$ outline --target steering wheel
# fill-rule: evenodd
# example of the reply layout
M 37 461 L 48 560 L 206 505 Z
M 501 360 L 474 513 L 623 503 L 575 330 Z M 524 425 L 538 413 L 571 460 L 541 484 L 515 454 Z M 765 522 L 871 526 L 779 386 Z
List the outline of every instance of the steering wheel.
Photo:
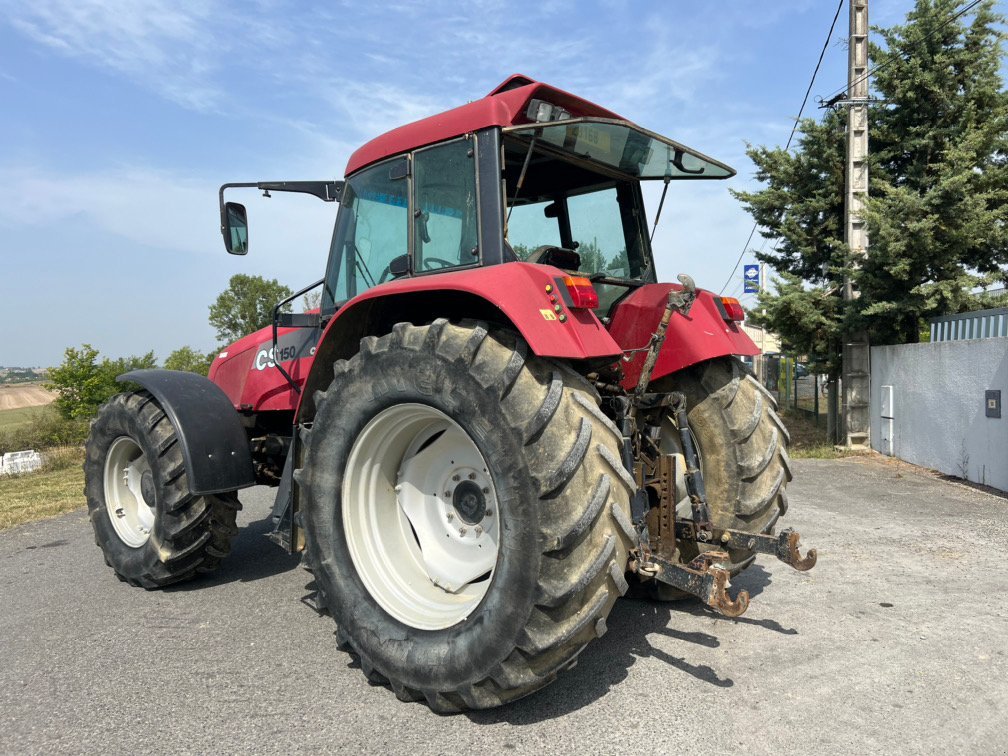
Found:
M 458 263 L 435 257 L 424 257 L 422 264 L 422 268 L 425 270 L 438 270 L 451 267 L 457 267 Z M 433 264 L 436 264 L 436 268 Z

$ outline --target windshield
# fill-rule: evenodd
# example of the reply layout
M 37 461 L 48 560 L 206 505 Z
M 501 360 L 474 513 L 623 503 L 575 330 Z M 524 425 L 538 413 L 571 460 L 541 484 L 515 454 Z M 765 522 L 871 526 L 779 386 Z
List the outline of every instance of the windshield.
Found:
M 534 138 L 545 148 L 568 154 L 572 158 L 625 174 L 630 177 L 643 180 L 664 179 L 676 180 L 693 179 L 723 179 L 735 175 L 735 171 L 727 165 L 678 143 L 625 121 L 581 118 L 543 124 L 515 127 L 506 130 L 510 135 L 528 140 Z

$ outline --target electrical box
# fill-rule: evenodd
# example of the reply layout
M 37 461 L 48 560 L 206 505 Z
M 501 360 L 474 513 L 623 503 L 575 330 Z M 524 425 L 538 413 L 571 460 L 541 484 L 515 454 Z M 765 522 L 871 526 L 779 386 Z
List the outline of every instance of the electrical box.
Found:
M 985 390 L 985 403 L 986 417 L 991 418 L 1001 418 L 1001 390 Z
M 879 451 L 884 454 L 890 456 L 894 456 L 893 435 L 893 430 L 894 422 L 892 418 L 882 418 L 880 425 Z
M 893 410 L 893 385 L 883 385 L 881 388 L 881 409 L 880 413 L 881 417 L 891 419 L 894 417 Z

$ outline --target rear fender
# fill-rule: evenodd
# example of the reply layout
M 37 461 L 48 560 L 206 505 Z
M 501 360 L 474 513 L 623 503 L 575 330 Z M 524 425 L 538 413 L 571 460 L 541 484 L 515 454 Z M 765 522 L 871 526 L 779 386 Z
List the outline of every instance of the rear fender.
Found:
M 664 344 L 656 362 L 652 376 L 654 380 L 707 360 L 730 355 L 755 355 L 760 353 L 758 348 L 737 323 L 725 320 L 718 302 L 710 291 L 697 290 L 697 298 L 687 316 L 675 312 L 669 323 Z M 609 332 L 624 350 L 642 350 L 631 353 L 631 361 L 623 363 L 624 377 L 623 386 L 629 390 L 638 384 L 646 356 L 646 347 L 662 316 L 670 291 L 683 289 L 679 284 L 648 284 L 635 290 L 618 304 L 612 315 Z
M 165 370 L 137 370 L 118 376 L 117 381 L 139 384 L 157 399 L 173 426 L 182 449 L 190 490 L 195 496 L 227 492 L 255 485 L 255 476 L 248 439 L 235 408 L 222 389 L 205 377 L 189 372 Z
M 455 320 L 465 318 L 480 319 L 511 327 L 520 334 L 535 355 L 560 359 L 614 361 L 621 355 L 621 348 L 591 311 L 570 309 L 556 288 L 564 273 L 550 266 L 514 262 L 494 266 L 434 275 L 420 275 L 395 281 L 371 289 L 345 304 L 328 323 L 321 338 L 304 388 L 298 413 L 299 420 L 314 417 L 314 392 L 328 386 L 332 379 L 332 364 L 338 360 L 349 358 L 358 351 L 361 337 L 389 333 L 396 322 L 410 322 L 420 326 L 440 317 Z

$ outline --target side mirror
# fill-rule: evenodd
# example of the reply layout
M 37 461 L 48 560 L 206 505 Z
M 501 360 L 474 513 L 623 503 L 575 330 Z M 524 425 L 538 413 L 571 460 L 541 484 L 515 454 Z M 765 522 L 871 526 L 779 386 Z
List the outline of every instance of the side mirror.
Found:
M 543 210 L 544 216 L 548 218 L 557 218 L 559 215 L 559 207 L 558 202 L 554 201 L 544 207 Z
M 228 202 L 224 204 L 221 229 L 224 239 L 226 250 L 232 255 L 246 255 L 248 250 L 248 237 L 247 214 L 245 206 L 239 203 Z

